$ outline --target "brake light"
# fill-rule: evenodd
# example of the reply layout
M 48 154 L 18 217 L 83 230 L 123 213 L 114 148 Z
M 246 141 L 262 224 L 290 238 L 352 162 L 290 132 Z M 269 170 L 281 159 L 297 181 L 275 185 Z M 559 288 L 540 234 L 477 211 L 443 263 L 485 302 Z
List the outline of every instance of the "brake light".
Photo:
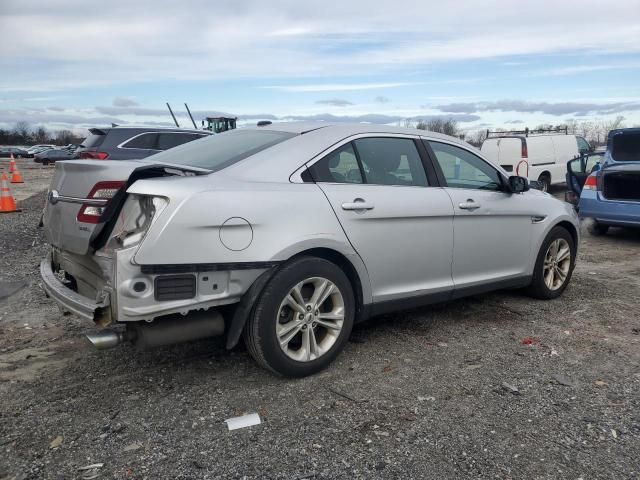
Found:
M 104 160 L 108 158 L 109 154 L 105 152 L 91 151 L 84 151 L 79 154 L 79 158 L 82 159 L 91 159 Z
M 526 140 L 523 140 L 521 143 L 521 158 L 528 158 L 528 149 L 527 145 Z
M 105 181 L 96 183 L 87 196 L 88 199 L 105 199 L 109 200 L 102 206 L 95 206 L 87 204 L 83 204 L 77 215 L 77 221 L 87 223 L 95 224 L 99 223 L 101 215 L 103 214 L 109 202 L 108 201 L 114 197 L 119 190 L 125 183 L 124 181 Z
M 585 183 L 583 187 L 583 189 L 588 190 L 597 190 L 597 176 L 594 174 L 587 176 Z

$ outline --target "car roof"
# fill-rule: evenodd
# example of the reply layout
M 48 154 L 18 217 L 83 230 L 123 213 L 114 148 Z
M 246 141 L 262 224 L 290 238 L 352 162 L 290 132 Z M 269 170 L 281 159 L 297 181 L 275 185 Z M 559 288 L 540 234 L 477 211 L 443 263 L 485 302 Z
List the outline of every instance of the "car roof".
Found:
M 470 145 L 463 141 L 454 137 L 434 132 L 414 128 L 402 127 L 381 124 L 359 123 L 340 123 L 318 122 L 279 122 L 260 127 L 247 127 L 257 130 L 269 130 L 286 132 L 299 134 L 303 134 L 317 130 L 323 129 L 324 133 L 337 136 L 343 135 L 346 137 L 363 133 L 378 133 L 415 135 L 437 139 L 456 142 L 469 147 Z
M 105 127 L 94 127 L 87 129 L 92 133 L 96 132 L 98 134 L 108 134 L 109 131 L 129 131 L 150 132 L 159 132 L 182 133 L 195 133 L 207 135 L 212 133 L 210 131 L 206 130 L 182 128 L 175 127 L 159 126 L 129 125 L 117 125 L 119 126 Z
M 222 170 L 220 174 L 232 177 L 264 182 L 288 179 L 291 174 L 298 169 L 306 162 L 320 155 L 324 155 L 333 149 L 337 143 L 359 134 L 394 134 L 418 136 L 432 140 L 438 140 L 459 145 L 480 155 L 480 151 L 462 140 L 446 135 L 418 129 L 375 124 L 362 124 L 311 122 L 282 122 L 259 127 L 248 127 L 220 134 L 227 135 L 248 130 L 258 131 L 263 130 L 277 131 L 298 134 L 291 138 L 273 146 Z M 215 142 L 215 136 L 198 144 L 200 148 L 209 148 L 207 141 Z M 247 168 L 247 162 L 250 162 L 250 168 Z

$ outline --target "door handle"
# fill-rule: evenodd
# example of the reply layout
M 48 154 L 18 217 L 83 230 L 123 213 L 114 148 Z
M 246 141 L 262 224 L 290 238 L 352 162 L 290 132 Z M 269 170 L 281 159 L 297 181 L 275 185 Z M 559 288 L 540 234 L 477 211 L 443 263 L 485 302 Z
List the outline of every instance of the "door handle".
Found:
M 463 210 L 468 210 L 472 211 L 477 209 L 481 207 L 480 203 L 476 203 L 473 199 L 467 199 L 467 201 L 459 204 L 459 208 Z
M 353 202 L 349 203 L 343 203 L 341 206 L 343 210 L 355 211 L 359 211 L 372 210 L 374 207 L 374 205 L 366 202 L 363 198 L 356 198 Z

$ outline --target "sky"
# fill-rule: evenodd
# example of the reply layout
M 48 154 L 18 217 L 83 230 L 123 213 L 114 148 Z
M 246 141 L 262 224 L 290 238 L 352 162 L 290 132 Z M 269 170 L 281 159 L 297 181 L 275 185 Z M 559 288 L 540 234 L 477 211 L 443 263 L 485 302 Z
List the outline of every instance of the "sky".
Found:
M 100 3 L 72 0 L 1 0 L 0 9 L 0 127 L 10 127 L 20 120 L 54 129 L 84 130 L 89 127 L 122 124 L 172 125 L 165 103 L 170 102 L 182 126 L 189 126 L 183 103 L 188 103 L 197 121 L 221 111 L 235 115 L 245 124 L 260 120 L 322 120 L 397 124 L 407 119 L 454 118 L 464 130 L 534 127 L 541 123 L 559 124 L 569 119 L 586 120 L 624 117 L 625 126 L 640 125 L 640 0 L 515 2 L 510 0 L 457 1 L 347 0 L 340 2 L 308 0 L 233 1 L 199 0 L 112 0 Z

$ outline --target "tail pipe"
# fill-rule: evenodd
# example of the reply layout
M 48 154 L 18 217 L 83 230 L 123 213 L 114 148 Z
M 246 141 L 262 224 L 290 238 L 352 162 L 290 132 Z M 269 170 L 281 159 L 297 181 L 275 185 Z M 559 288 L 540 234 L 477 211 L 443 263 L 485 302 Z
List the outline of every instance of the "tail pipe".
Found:
M 220 336 L 224 334 L 225 327 L 224 320 L 220 313 L 213 311 L 198 311 L 184 316 L 179 314 L 162 317 L 151 323 L 143 322 L 131 323 L 124 331 L 104 330 L 86 335 L 89 341 L 98 349 L 105 349 L 114 347 L 124 342 L 130 342 L 140 349 L 144 349 L 186 342 L 204 338 Z

